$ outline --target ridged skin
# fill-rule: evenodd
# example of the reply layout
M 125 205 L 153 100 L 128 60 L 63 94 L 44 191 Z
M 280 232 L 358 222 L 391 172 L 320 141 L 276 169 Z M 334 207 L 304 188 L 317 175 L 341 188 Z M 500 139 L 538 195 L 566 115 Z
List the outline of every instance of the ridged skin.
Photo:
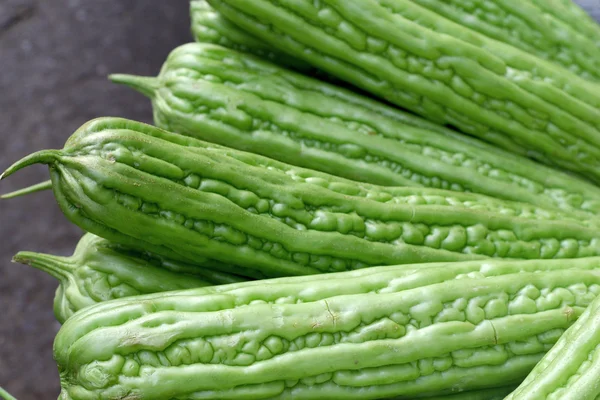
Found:
M 49 164 L 55 197 L 66 216 L 84 230 L 113 241 L 191 263 L 197 258 L 216 260 L 214 268 L 249 277 L 300 275 L 349 270 L 378 265 L 481 259 L 489 257 L 529 259 L 574 258 L 600 255 L 600 227 L 597 219 L 582 220 L 555 209 L 542 209 L 527 204 L 504 201 L 480 195 L 425 188 L 374 186 L 284 164 L 255 154 L 242 152 L 175 134 L 141 123 L 115 118 L 100 118 L 84 125 L 70 137 L 63 150 L 44 150 L 27 157 L 10 167 L 3 176 L 35 163 Z
M 428 123 L 422 119 L 351 92 L 286 70 L 247 54 L 210 44 L 191 43 L 179 47 L 170 54 L 157 79 L 127 75 L 110 75 L 113 81 L 131 86 L 152 98 L 155 124 L 167 130 L 274 158 L 284 162 L 374 184 L 401 186 L 422 186 L 471 192 L 547 207 L 556 207 L 566 210 L 578 209 L 600 214 L 600 188 L 582 180 L 501 150 L 477 140 Z
M 198 42 L 216 44 L 240 51 L 250 53 L 277 63 L 277 64 L 300 71 L 307 74 L 316 74 L 316 69 L 306 62 L 281 52 L 266 44 L 259 39 L 241 29 L 223 17 L 204 0 L 191 0 L 190 7 L 191 28 L 194 39 Z
M 195 266 L 125 249 L 117 245 L 87 232 L 79 242 L 73 255 L 69 257 L 23 251 L 14 256 L 13 261 L 29 265 L 44 271 L 60 280 L 54 301 L 54 312 L 58 321 L 62 323 L 80 309 L 104 301 L 130 296 L 228 283 L 240 282 L 245 279 L 234 275 L 216 271 L 203 270 Z
M 430 11 L 409 0 L 322 0 L 315 2 L 308 0 L 208 0 L 211 5 L 233 22 L 266 42 L 327 72 L 436 122 L 455 126 L 465 133 L 479 137 L 508 150 L 600 180 L 600 85 L 585 80 L 554 64 L 461 26 Z
M 342 273 L 249 282 L 135 297 L 101 303 L 82 310 L 67 321 L 55 338 L 54 353 L 61 376 L 63 400 L 86 400 L 110 398 L 159 399 L 369 399 L 390 398 L 405 399 L 508 385 L 522 380 L 533 367 L 600 292 L 600 257 L 574 260 L 483 261 L 378 267 Z
M 600 24 L 595 20 L 572 0 L 529 0 L 538 7 L 555 18 L 572 27 L 585 36 L 593 40 L 596 46 L 600 48 Z
M 516 390 L 508 396 L 505 400 L 596 400 L 600 397 L 600 297 L 599 295 L 590 306 L 586 309 L 577 322 L 566 331 Z
M 589 22 L 598 25 L 582 11 L 580 17 L 575 24 L 565 23 L 560 16 L 561 7 L 556 4 L 549 8 L 555 10 L 552 12 L 540 6 L 534 1 L 497 0 L 493 1 L 479 0 L 411 0 L 434 12 L 457 23 L 479 32 L 493 39 L 515 46 L 528 53 L 533 54 L 562 66 L 585 79 L 596 81 L 600 80 L 600 28 L 596 28 L 596 35 L 589 37 L 585 30 L 579 30 L 580 25 L 586 26 Z M 562 3 L 570 3 L 572 7 L 579 7 L 570 0 Z M 581 19 L 589 20 L 582 24 Z M 557 3 L 556 0 L 548 3 Z

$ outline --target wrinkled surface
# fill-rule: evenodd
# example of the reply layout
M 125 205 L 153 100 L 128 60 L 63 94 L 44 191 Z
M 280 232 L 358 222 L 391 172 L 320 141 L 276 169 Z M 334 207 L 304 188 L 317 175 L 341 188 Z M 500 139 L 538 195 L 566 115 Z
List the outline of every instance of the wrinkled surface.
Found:
M 288 163 L 364 182 L 392 186 L 421 186 L 477 193 L 547 207 L 600 212 L 600 189 L 592 184 L 465 136 L 429 123 L 423 119 L 343 89 L 286 70 L 243 53 L 210 44 L 186 44 L 176 49 L 170 54 L 157 78 L 117 75 L 110 78 L 117 82 L 127 84 L 151 97 L 156 125 L 165 129 L 230 147 L 264 155 Z
M 554 0 L 530 1 L 498 0 L 494 1 L 478 0 L 471 1 L 455 0 L 412 0 L 447 18 L 496 40 L 502 41 L 545 59 L 561 65 L 575 74 L 592 81 L 600 81 L 600 26 L 589 16 L 577 9 L 577 5 L 569 1 Z
M 43 150 L 22 159 L 6 170 L 5 177 L 34 163 L 49 164 L 55 196 L 63 211 L 71 221 L 90 232 L 115 242 L 175 259 L 194 263 L 196 257 L 218 261 L 221 270 L 255 278 L 343 271 L 373 266 L 425 262 L 469 260 L 491 257 L 522 259 L 576 258 L 600 255 L 600 227 L 597 219 L 579 219 L 569 213 L 473 194 L 418 187 L 383 187 L 357 182 L 286 164 L 259 155 L 234 150 L 172 133 L 134 121 L 115 118 L 99 118 L 84 125 L 69 138 L 63 150 Z
M 558 341 L 514 392 L 505 399 L 509 400 L 597 400 L 600 396 L 600 385 L 599 381 L 600 369 L 600 320 L 600 295 L 587 308 L 578 321 L 563 334 Z
M 66 322 L 55 340 L 55 356 L 61 372 L 62 399 L 82 400 L 129 396 L 147 399 L 224 399 L 251 393 L 254 399 L 374 399 L 387 397 L 445 393 L 506 385 L 523 377 L 600 292 L 599 258 L 577 260 L 483 261 L 378 267 L 349 272 L 234 284 L 110 301 L 84 309 Z
M 58 321 L 62 323 L 80 309 L 99 302 L 137 295 L 198 287 L 243 281 L 240 277 L 208 269 L 201 265 L 201 259 L 197 266 L 186 264 L 156 256 L 149 253 L 142 253 L 129 250 L 87 232 L 80 240 L 73 255 L 68 257 L 24 251 L 17 253 L 12 260 L 32 266 L 49 274 L 59 280 L 59 286 L 56 291 L 54 301 L 54 312 Z M 215 264 L 207 260 L 206 267 Z
M 439 16 L 411 1 L 367 0 L 347 2 L 341 0 L 307 1 L 277 1 L 209 0 L 210 4 L 230 20 L 276 47 L 311 63 L 317 67 L 374 94 L 436 122 L 455 126 L 465 133 L 476 136 L 511 151 L 585 175 L 592 179 L 600 179 L 600 86 L 568 72 L 562 68 L 516 48 L 494 40 Z

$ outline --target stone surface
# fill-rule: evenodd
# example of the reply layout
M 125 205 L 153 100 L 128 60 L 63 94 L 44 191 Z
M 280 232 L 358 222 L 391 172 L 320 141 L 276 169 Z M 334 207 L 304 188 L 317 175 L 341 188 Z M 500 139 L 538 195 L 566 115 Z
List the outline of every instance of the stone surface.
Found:
M 45 148 L 60 148 L 68 136 L 84 122 L 94 117 L 111 115 L 151 122 L 150 104 L 146 99 L 130 90 L 113 85 L 106 80 L 107 73 L 120 72 L 155 75 L 171 48 L 191 40 L 189 31 L 188 4 L 186 0 L 164 1 L 132 0 L 0 0 L 0 57 L 2 64 L 0 79 L 0 169 L 32 151 Z M 65 255 L 71 253 L 82 232 L 63 217 L 50 193 L 39 193 L 28 197 L 0 202 L 0 346 L 0 384 L 20 400 L 56 399 L 59 392 L 58 375 L 52 356 L 52 340 L 59 327 L 52 314 L 52 301 L 57 282 L 45 274 L 28 267 L 10 263 L 10 259 L 18 250 L 32 250 Z M 2 183 L 0 192 L 4 193 L 47 179 L 47 167 L 38 166 L 25 169 Z M 593 15 L 600 20 L 600 0 L 580 0 L 583 6 L 593 10 Z
M 0 0 L 0 57 L 2 68 L 0 74 L 0 170 L 34 150 L 46 148 L 61 148 L 69 135 L 84 122 L 95 117 L 111 115 L 151 122 L 150 101 L 133 91 L 110 83 L 106 78 L 107 73 L 120 72 L 155 75 L 169 52 L 178 45 L 190 41 L 188 7 L 187 0 L 163 1 L 133 0 Z M 32 250 L 66 255 L 71 253 L 82 231 L 70 224 L 59 210 L 51 192 L 0 202 L 0 346 L 0 385 L 20 400 L 56 399 L 59 392 L 59 381 L 56 366 L 52 358 L 52 342 L 59 325 L 53 320 L 52 303 L 57 281 L 43 273 L 26 266 L 11 263 L 10 259 L 18 250 Z M 34 165 L 1 182 L 0 194 L 48 179 L 47 167 Z

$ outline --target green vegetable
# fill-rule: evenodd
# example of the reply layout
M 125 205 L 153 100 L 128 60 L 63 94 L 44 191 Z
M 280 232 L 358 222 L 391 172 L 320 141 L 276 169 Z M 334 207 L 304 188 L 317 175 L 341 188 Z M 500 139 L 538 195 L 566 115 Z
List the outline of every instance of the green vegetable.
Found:
M 417 398 L 424 398 L 428 400 L 503 400 L 507 394 L 511 393 L 514 389 L 516 385 L 509 385 L 500 387 L 462 392 L 455 394 L 447 394 L 439 396 L 435 396 L 431 397 L 430 396 L 420 397 Z
M 508 396 L 506 400 L 595 400 L 600 397 L 600 295 L 585 311 L 576 323 L 568 329 L 516 390 Z
M 502 261 L 498 260 L 378 267 L 341 273 L 258 281 L 132 297 L 101 303 L 82 310 L 67 321 L 58 333 L 54 345 L 54 356 L 60 371 L 63 400 L 112 398 L 161 399 L 375 399 L 391 397 L 402 399 L 448 394 L 458 391 L 491 388 L 520 382 L 600 292 L 600 257 L 574 260 Z
M 596 81 L 600 80 L 600 26 L 586 13 L 579 9 L 577 15 L 577 21 L 573 23 L 563 21 L 561 17 L 565 7 L 579 8 L 574 2 L 557 0 L 525 1 L 503 0 L 490 1 L 438 0 L 412 0 L 442 16 L 494 39 L 509 44 L 529 53 L 561 65 L 583 78 Z M 587 29 L 579 29 L 589 25 L 594 26 L 594 36 L 587 36 Z
M 13 261 L 32 266 L 48 273 L 61 281 L 54 298 L 54 312 L 58 321 L 62 323 L 80 309 L 99 302 L 128 296 L 228 283 L 239 282 L 243 279 L 230 274 L 207 270 L 159 257 L 153 257 L 128 250 L 106 240 L 88 233 L 82 237 L 72 257 L 63 257 L 31 252 L 19 252 L 14 256 Z
M 576 172 L 600 182 L 600 85 L 584 80 L 556 65 L 504 43 L 496 41 L 444 18 L 409 0 L 322 0 L 317 2 L 270 0 L 208 0 L 227 19 L 276 48 L 309 62 L 318 68 L 436 122 L 455 126 L 463 132 L 483 139 L 507 150 Z
M 595 20 L 573 0 L 529 0 L 552 17 L 559 19 L 564 23 L 575 29 L 581 34 L 593 39 L 597 47 L 600 47 L 600 24 Z
M 600 227 L 597 219 L 579 218 L 574 214 L 472 194 L 426 188 L 374 186 L 288 165 L 258 155 L 238 151 L 172 133 L 140 123 L 117 118 L 100 118 L 85 124 L 69 138 L 63 150 L 42 150 L 19 161 L 5 171 L 3 178 L 33 163 L 49 164 L 54 193 L 62 210 L 71 221 L 87 231 L 112 241 L 182 261 L 194 262 L 199 257 L 223 263 L 208 267 L 251 277 L 300 275 L 349 270 L 377 265 L 479 259 L 490 257 L 531 259 L 574 258 L 600 255 Z
M 288 163 L 318 170 L 351 179 L 382 185 L 433 187 L 486 194 L 494 197 L 567 210 L 580 209 L 600 214 L 600 188 L 589 183 L 488 145 L 480 141 L 425 122 L 419 118 L 338 87 L 288 71 L 252 56 L 214 45 L 190 43 L 177 48 L 169 55 L 158 78 L 139 77 L 128 75 L 110 75 L 113 81 L 129 85 L 152 98 L 155 124 L 164 129 L 266 156 Z
M 306 62 L 290 56 L 277 50 L 239 28 L 235 25 L 223 17 L 204 0 L 191 0 L 190 5 L 191 27 L 194 38 L 197 42 L 212 43 L 220 45 L 240 51 L 247 52 L 272 61 L 283 66 L 301 71 L 307 74 L 316 74 L 316 69 Z

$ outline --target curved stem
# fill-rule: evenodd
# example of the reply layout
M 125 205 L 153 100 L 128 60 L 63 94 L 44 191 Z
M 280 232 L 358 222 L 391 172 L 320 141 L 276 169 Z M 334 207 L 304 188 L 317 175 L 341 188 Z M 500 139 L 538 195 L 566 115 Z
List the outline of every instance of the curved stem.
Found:
M 18 252 L 11 261 L 31 266 L 47 273 L 61 281 L 68 280 L 69 275 L 73 273 L 74 267 L 69 259 L 65 257 L 55 256 L 47 254 L 24 251 Z
M 0 176 L 0 180 L 5 178 L 9 176 L 15 172 L 28 166 L 35 164 L 50 164 L 54 162 L 59 158 L 61 154 L 61 150 L 42 150 L 24 157 L 7 168 Z
M 17 190 L 0 196 L 0 199 L 9 199 L 42 191 L 52 189 L 52 183 L 50 179 L 46 181 L 32 185 L 28 187 Z
M 158 79 L 154 77 L 147 77 L 124 74 L 111 74 L 108 78 L 113 82 L 119 84 L 123 84 L 130 87 L 139 92 L 150 98 L 154 97 L 154 92 L 158 89 L 159 85 Z
M 4 399 L 5 400 L 17 400 L 16 398 L 11 395 L 5 390 L 1 387 L 0 388 L 0 398 Z

